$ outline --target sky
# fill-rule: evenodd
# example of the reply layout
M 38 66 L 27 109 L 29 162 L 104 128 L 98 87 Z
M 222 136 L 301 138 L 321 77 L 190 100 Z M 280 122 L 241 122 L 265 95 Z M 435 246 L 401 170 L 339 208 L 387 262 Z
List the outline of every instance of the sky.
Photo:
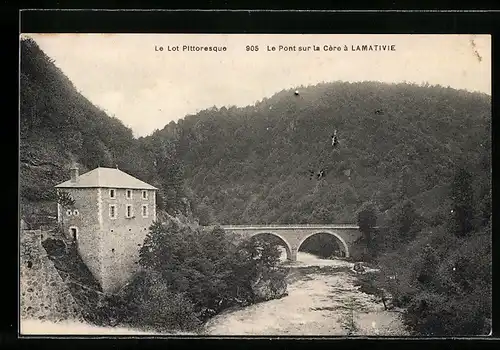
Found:
M 285 89 L 332 81 L 365 81 L 429 83 L 491 94 L 491 37 L 486 35 L 332 35 L 176 34 L 28 34 L 65 74 L 79 91 L 93 103 L 131 128 L 136 137 L 149 135 L 156 129 L 161 129 L 168 123 L 213 106 L 247 106 Z M 394 51 L 355 51 L 357 45 L 394 45 Z M 227 47 L 224 52 L 182 51 L 184 46 L 196 46 Z M 341 46 L 341 51 L 325 51 L 325 46 Z M 296 51 L 280 51 L 280 46 L 295 46 Z M 258 46 L 258 51 L 247 50 L 247 46 Z M 312 47 L 309 51 L 298 51 L 299 47 Z M 320 51 L 313 51 L 313 45 L 320 47 Z M 168 51 L 178 47 L 180 51 Z M 267 51 L 274 47 L 277 51 Z

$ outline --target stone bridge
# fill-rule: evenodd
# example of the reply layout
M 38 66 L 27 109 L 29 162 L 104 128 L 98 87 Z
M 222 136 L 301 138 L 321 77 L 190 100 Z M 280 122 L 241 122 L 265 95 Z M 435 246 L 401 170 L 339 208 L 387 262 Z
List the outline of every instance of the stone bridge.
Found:
M 328 234 L 335 237 L 346 257 L 351 256 L 350 251 L 354 244 L 362 235 L 357 225 L 347 224 L 319 224 L 315 225 L 220 225 L 225 230 L 232 231 L 239 234 L 243 237 L 248 238 L 262 234 L 270 234 L 276 236 L 281 240 L 285 247 L 288 260 L 297 261 L 297 253 L 304 241 L 310 237 L 321 233 Z

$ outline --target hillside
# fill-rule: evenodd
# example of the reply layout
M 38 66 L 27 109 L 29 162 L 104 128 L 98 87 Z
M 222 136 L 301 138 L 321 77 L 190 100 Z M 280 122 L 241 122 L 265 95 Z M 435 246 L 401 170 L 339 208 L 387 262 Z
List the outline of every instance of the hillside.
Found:
M 389 291 L 396 306 L 406 309 L 405 322 L 416 335 L 486 334 L 491 320 L 491 96 L 436 86 L 420 86 L 412 84 L 353 83 L 335 82 L 321 84 L 282 91 L 251 106 L 211 108 L 169 124 L 149 136 L 135 139 L 130 129 L 95 106 L 78 91 L 68 79 L 31 39 L 21 41 L 20 167 L 21 215 L 30 227 L 38 229 L 46 218 L 54 222 L 55 208 L 53 186 L 67 179 L 71 163 L 78 162 L 81 173 L 99 166 L 115 166 L 158 187 L 157 203 L 160 217 L 170 214 L 190 214 L 192 207 L 201 224 L 326 223 L 355 222 L 364 215 L 364 222 L 377 220 L 378 230 L 361 225 L 369 257 L 384 273 L 372 281 L 362 282 Z M 210 252 L 205 247 L 191 244 L 190 237 L 199 243 L 200 239 L 180 232 L 179 242 L 167 241 L 191 262 L 208 261 L 196 249 Z M 310 251 L 325 256 L 330 246 L 320 238 L 309 243 Z M 206 300 L 205 278 L 187 288 Z M 188 265 L 169 264 L 176 273 L 191 275 L 193 270 Z M 207 247 L 218 249 L 219 236 L 207 235 Z M 144 315 L 156 314 L 158 302 L 148 303 Z M 331 134 L 338 130 L 338 146 L 332 147 Z M 189 303 L 184 302 L 179 309 L 189 311 Z M 310 177 L 321 171 L 325 172 L 322 178 Z M 218 259 L 223 253 L 212 255 Z
M 413 199 L 418 210 L 432 221 L 441 215 L 455 166 L 466 163 L 473 174 L 477 199 L 481 200 L 489 190 L 491 135 L 490 137 L 491 96 L 436 86 L 419 86 L 411 84 L 355 83 L 335 82 L 297 88 L 301 94 L 295 95 L 293 90 L 284 90 L 249 107 L 211 108 L 169 124 L 147 137 L 134 139 L 131 131 L 117 119 L 108 116 L 77 91 L 69 80 L 31 39 L 25 39 L 21 48 L 21 130 L 20 171 L 22 210 L 26 215 L 32 212 L 53 215 L 55 207 L 51 200 L 52 186 L 66 179 L 71 162 L 79 162 L 81 173 L 97 166 L 115 166 L 162 189 L 157 202 L 171 212 L 185 205 L 184 196 L 189 198 L 202 222 L 236 223 L 297 223 L 354 222 L 356 211 L 365 201 L 373 200 L 382 214 L 405 198 Z M 331 145 L 331 133 L 338 129 L 339 145 L 334 150 Z M 324 170 L 326 176 L 318 180 L 309 173 Z
M 72 162 L 78 162 L 81 173 L 99 166 L 118 166 L 123 170 L 147 180 L 151 179 L 147 166 L 141 163 L 139 154 L 137 141 L 133 138 L 132 131 L 126 127 L 117 119 L 108 116 L 77 91 L 71 82 L 45 53 L 44 54 L 32 39 L 22 39 L 21 44 L 20 105 L 20 172 L 21 206 L 22 214 L 28 222 L 37 222 L 39 217 L 54 216 L 55 206 L 52 200 L 53 186 L 67 179 Z
M 485 187 L 489 189 L 491 139 L 490 135 L 491 99 L 488 95 L 455 90 L 438 86 L 420 86 L 409 84 L 385 84 L 373 82 L 353 83 L 333 82 L 298 88 L 300 93 L 297 97 L 292 90 L 285 90 L 252 106 L 244 108 L 212 108 L 170 124 L 153 136 L 174 141 L 185 166 L 185 177 L 187 184 L 204 203 L 214 208 L 215 220 L 221 223 L 295 223 L 354 222 L 356 209 L 365 201 L 373 200 L 383 212 L 399 202 L 401 198 L 415 198 L 418 209 L 429 218 L 436 216 L 447 195 L 447 188 L 456 166 L 467 163 L 476 180 L 475 186 L 478 197 L 483 197 Z M 331 134 L 338 129 L 339 145 L 335 150 L 331 145 Z M 325 177 L 319 180 L 310 178 L 310 171 L 318 172 L 325 169 Z
M 360 222 L 357 214 L 363 212 L 366 220 L 370 202 L 376 206 L 372 212 L 379 230 L 362 230 L 368 253 L 362 258 L 377 264 L 382 272 L 369 283 L 392 296 L 393 305 L 404 310 L 402 318 L 413 336 L 486 335 L 491 330 L 491 260 L 491 97 L 437 86 L 420 86 L 408 84 L 354 83 L 335 82 L 306 87 L 283 91 L 250 107 L 209 109 L 170 125 L 155 135 L 173 141 L 184 164 L 187 184 L 202 202 L 202 220 L 228 224 Z M 308 248 L 310 252 L 323 256 L 329 245 L 318 237 Z M 338 131 L 338 147 L 332 149 L 331 136 L 334 130 Z M 316 172 L 325 170 L 325 176 L 319 179 L 310 177 L 310 171 Z

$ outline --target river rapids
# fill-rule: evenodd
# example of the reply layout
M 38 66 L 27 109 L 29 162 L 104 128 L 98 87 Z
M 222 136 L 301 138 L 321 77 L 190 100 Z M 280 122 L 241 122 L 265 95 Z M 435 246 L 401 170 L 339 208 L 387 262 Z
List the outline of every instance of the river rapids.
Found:
M 354 263 L 338 259 L 326 260 L 304 252 L 298 252 L 298 262 L 290 263 L 285 261 L 286 253 L 282 255 L 283 264 L 292 267 L 288 279 L 288 295 L 278 299 L 263 302 L 242 308 L 230 309 L 209 320 L 202 329 L 201 335 L 215 336 L 331 336 L 407 336 L 398 311 L 385 311 L 381 301 L 374 296 L 362 292 L 355 286 L 356 274 L 353 269 Z M 163 335 L 158 333 L 117 327 L 113 328 L 98 327 L 71 321 L 54 324 L 35 320 L 21 320 L 21 334 L 70 334 L 135 335 Z M 166 335 L 200 335 L 195 333 L 173 332 Z M 365 273 L 373 273 L 374 270 L 367 269 Z

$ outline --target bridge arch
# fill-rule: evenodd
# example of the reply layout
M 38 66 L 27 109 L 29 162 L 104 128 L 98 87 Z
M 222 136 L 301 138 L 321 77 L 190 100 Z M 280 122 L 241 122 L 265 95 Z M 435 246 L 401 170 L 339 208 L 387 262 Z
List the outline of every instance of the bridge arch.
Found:
M 286 251 L 287 260 L 292 260 L 292 249 L 290 244 L 286 238 L 285 238 L 281 235 L 275 232 L 265 230 L 267 231 L 259 231 L 251 234 L 248 238 L 249 239 L 255 238 L 255 237 L 259 236 L 270 235 L 278 238 L 284 246 Z
M 348 245 L 341 235 L 334 231 L 326 230 L 322 229 L 311 233 L 304 237 L 299 243 L 297 247 L 297 251 L 299 251 L 303 243 L 309 238 L 315 235 L 325 233 L 323 234 L 328 234 L 336 238 L 338 242 L 340 242 L 341 247 L 344 249 L 345 255 L 346 258 L 350 256 L 349 249 Z

